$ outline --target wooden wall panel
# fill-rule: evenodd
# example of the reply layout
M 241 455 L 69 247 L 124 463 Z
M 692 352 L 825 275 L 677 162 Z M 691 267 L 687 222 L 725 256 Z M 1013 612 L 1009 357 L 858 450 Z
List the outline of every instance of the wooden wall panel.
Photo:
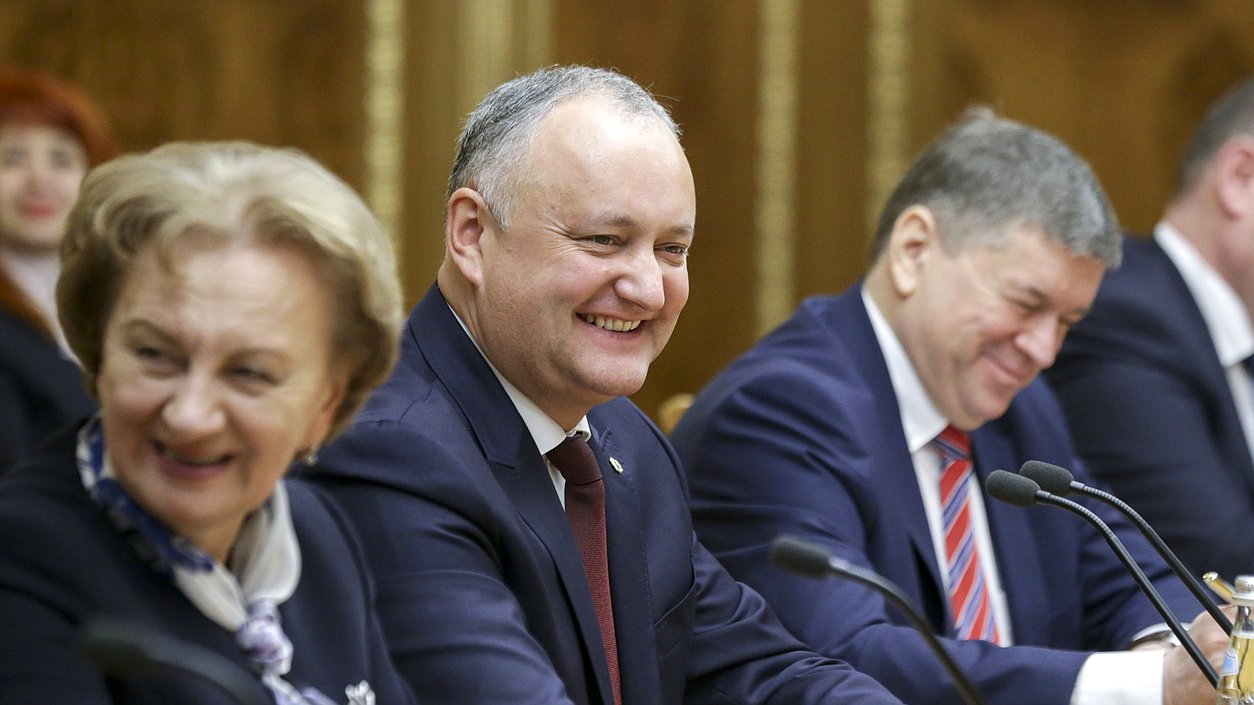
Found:
M 359 0 L 180 0 L 116 0 L 106 3 L 77 0 L 6 0 L 0 4 L 0 63 L 50 71 L 78 83 L 105 107 L 125 149 L 138 151 L 175 139 L 243 139 L 302 148 L 357 187 L 363 186 L 362 146 L 364 17 Z
M 690 264 L 691 296 L 670 343 L 652 367 L 645 387 L 633 399 L 651 414 L 669 394 L 696 390 L 714 373 L 753 342 L 754 274 L 755 126 L 758 4 L 750 0 L 698 0 L 680 3 L 657 0 L 642 2 L 559 0 L 555 14 L 554 59 L 560 63 L 581 63 L 615 67 L 652 89 L 666 103 L 685 132 L 683 142 L 693 170 L 697 195 L 697 228 Z
M 801 241 L 796 263 L 798 288 L 796 298 L 842 290 L 860 276 L 865 268 L 867 245 L 871 234 L 866 223 L 875 215 L 868 212 L 868 110 L 869 38 L 867 5 L 860 3 L 835 3 L 813 0 L 805 3 L 802 17 L 799 120 L 797 225 Z
M 445 211 L 445 191 L 464 108 L 453 99 L 458 89 L 458 74 L 453 69 L 457 35 L 450 31 L 457 19 L 457 0 L 441 2 L 424 2 L 417 6 L 411 5 L 406 20 L 408 41 L 406 54 L 405 137 L 403 226 L 401 235 L 402 277 L 408 301 L 415 304 L 434 280 L 444 253 L 442 225 Z
M 392 181 L 400 188 L 398 230 L 407 298 L 414 302 L 429 285 L 442 258 L 443 194 L 462 118 L 493 85 L 552 62 L 614 66 L 651 87 L 670 106 L 681 125 L 697 184 L 698 233 L 691 263 L 692 294 L 674 338 L 636 399 L 651 414 L 667 395 L 696 389 L 754 342 L 764 318 L 810 294 L 840 290 L 861 275 L 880 182 L 868 170 L 906 161 L 974 100 L 1058 134 L 1093 162 L 1125 224 L 1141 230 L 1152 224 L 1169 192 L 1177 153 L 1207 103 L 1254 65 L 1254 6 L 1247 1 L 923 0 L 403 0 L 403 58 L 390 84 L 403 112 L 393 148 L 401 155 Z M 81 84 L 105 105 L 127 149 L 144 149 L 170 139 L 243 139 L 301 147 L 365 192 L 368 77 L 365 58 L 379 30 L 366 24 L 372 0 L 3 0 L 0 4 L 0 63 L 50 70 Z M 884 46 L 905 51 L 901 66 L 889 67 L 900 95 L 884 96 Z
M 405 31 L 407 38 L 406 70 L 404 167 L 405 199 L 400 237 L 403 257 L 402 277 L 409 300 L 416 302 L 433 282 L 444 254 L 443 231 L 446 185 L 455 152 L 456 140 L 464 119 L 490 89 L 508 79 L 554 62 L 549 53 L 549 38 L 552 32 L 551 0 L 424 0 L 406 3 Z
M 1044 128 L 1068 142 L 1090 161 L 1108 191 L 1124 226 L 1142 232 L 1153 225 L 1170 194 L 1177 157 L 1205 106 L 1239 78 L 1254 70 L 1254 5 L 1238 0 L 1153 3 L 1123 0 L 1101 3 L 1021 0 L 951 0 L 935 3 L 918 2 L 921 17 L 915 93 L 919 100 L 914 145 L 921 148 L 971 101 L 988 103 L 1004 114 Z

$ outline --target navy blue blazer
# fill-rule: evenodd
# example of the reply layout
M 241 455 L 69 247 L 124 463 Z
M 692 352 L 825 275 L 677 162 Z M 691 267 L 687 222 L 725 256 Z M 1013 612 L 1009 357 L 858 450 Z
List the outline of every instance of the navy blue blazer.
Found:
M 953 636 L 952 621 L 888 370 L 856 286 L 839 297 L 811 298 L 785 323 L 712 381 L 682 418 L 671 438 L 689 474 L 697 535 L 735 576 L 761 591 L 790 629 L 818 652 L 843 659 L 882 682 L 907 703 L 954 703 L 956 692 L 921 638 L 877 595 L 851 582 L 798 577 L 770 566 L 768 547 L 779 534 L 794 534 L 826 546 L 837 555 L 889 578 L 914 600 L 938 635 Z M 985 498 L 989 524 L 1017 647 L 1007 649 L 976 641 L 946 641 L 950 653 L 991 703 L 1067 704 L 1087 651 L 1123 649 L 1138 630 L 1162 622 L 1098 533 L 1080 519 L 1051 507 L 1020 508 Z M 1045 386 L 1038 381 L 1019 394 L 1006 414 L 972 433 L 975 468 L 982 481 L 993 469 L 1015 470 L 1030 458 L 1077 469 L 1061 415 Z M 1125 531 L 1120 535 L 1167 600 L 1191 619 L 1200 609 L 1140 538 Z M 1107 511 L 1098 513 L 1122 527 Z
M 77 632 L 86 619 L 105 615 L 130 621 L 218 653 L 251 673 L 248 661 L 231 634 L 203 615 L 169 579 L 151 570 L 83 488 L 75 459 L 76 432 L 69 428 L 50 439 L 48 448 L 17 466 L 0 481 L 0 679 L 0 703 L 152 704 L 231 705 L 235 702 L 197 677 L 185 675 L 153 675 L 125 681 L 102 677 L 77 651 Z M 413 703 L 412 696 L 390 662 L 373 606 L 372 588 L 346 520 L 330 501 L 298 482 L 288 482 L 289 504 L 302 555 L 302 576 L 295 594 L 279 608 L 284 630 L 294 646 L 294 660 L 286 680 L 299 687 L 312 686 L 341 703 L 345 687 L 366 680 L 376 693 L 379 705 Z
M 2 474 L 59 428 L 93 412 L 96 404 L 86 392 L 81 371 L 74 362 L 64 357 L 55 341 L 6 309 L 0 301 L 0 474 Z
M 1048 378 L 1057 392 L 1070 423 L 1076 446 L 1091 472 L 1146 517 L 1187 566 L 1198 574 L 1214 569 L 1229 578 L 1254 572 L 1254 466 L 1227 380 L 1202 314 L 1178 270 L 1154 240 L 1125 237 L 1123 265 L 1105 276 L 1090 314 L 1071 331 Z
M 324 450 L 312 476 L 346 508 L 361 534 L 379 587 L 381 614 L 393 656 L 421 700 L 448 704 L 613 703 L 595 610 L 575 543 L 547 468 L 515 407 L 434 286 L 410 315 L 396 372 L 372 397 L 348 432 Z M 748 702 L 769 703 L 896 702 L 876 683 L 846 666 L 819 658 L 786 633 L 758 595 L 734 581 L 694 539 L 679 467 L 664 437 L 631 402 L 619 398 L 590 411 L 594 449 L 606 482 L 608 551 L 624 705 Z

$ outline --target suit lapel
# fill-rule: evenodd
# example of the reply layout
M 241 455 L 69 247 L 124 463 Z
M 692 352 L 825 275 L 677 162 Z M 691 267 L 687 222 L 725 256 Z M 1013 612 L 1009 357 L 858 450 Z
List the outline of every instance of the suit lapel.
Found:
M 533 440 L 524 427 L 518 445 L 518 458 L 527 458 L 515 468 L 496 463 L 491 464 L 494 475 L 515 506 L 521 519 L 544 546 L 554 564 L 564 589 L 587 655 L 597 679 L 603 702 L 613 703 L 608 668 L 595 607 L 576 542 L 551 480 L 547 465 L 537 453 Z M 598 462 L 604 475 L 607 465 L 598 453 Z
M 938 565 L 912 459 L 904 433 L 896 396 L 886 364 L 861 297 L 859 284 L 836 300 L 829 327 L 841 333 L 841 340 L 849 351 L 857 373 L 873 398 L 875 427 L 863 437 L 882 440 L 882 445 L 871 450 L 877 461 L 876 472 L 883 474 L 885 480 L 877 484 L 890 508 L 890 515 L 895 517 L 906 534 L 918 560 L 912 562 L 921 565 L 942 605 L 947 605 Z M 943 631 L 952 628 L 952 619 L 946 618 L 935 626 Z M 903 575 L 894 578 L 904 583 Z
M 1242 482 L 1247 492 L 1254 498 L 1254 465 L 1228 381 L 1227 373 L 1216 352 L 1211 334 L 1201 310 L 1183 277 L 1157 241 L 1151 239 L 1140 243 L 1130 243 L 1129 248 L 1140 246 L 1154 265 L 1160 270 L 1155 278 L 1168 282 L 1173 291 L 1160 297 L 1161 315 L 1166 319 L 1176 322 L 1170 328 L 1188 332 L 1179 338 L 1180 350 L 1173 351 L 1183 369 L 1193 371 L 1203 389 L 1202 394 L 1218 409 L 1214 419 L 1217 437 L 1225 459 L 1233 471 L 1234 480 Z
M 423 357 L 460 408 L 495 477 L 523 521 L 547 551 L 557 571 L 605 703 L 613 703 L 607 666 L 598 620 L 580 555 L 547 467 L 525 425 L 509 397 L 475 345 L 457 321 L 437 286 L 433 286 L 414 311 L 410 330 Z M 594 444 L 602 474 L 613 473 Z M 610 548 L 612 578 L 614 550 Z M 607 498 L 607 515 L 612 508 Z
M 633 694 L 658 693 L 662 687 L 658 678 L 656 641 L 650 616 L 648 572 L 645 550 L 646 540 L 641 520 L 640 500 L 635 485 L 640 473 L 621 463 L 620 458 L 632 459 L 629 451 L 617 447 L 612 428 L 595 428 L 593 446 L 606 486 L 607 541 L 620 670 L 620 684 L 624 702 L 631 702 Z M 608 683 L 608 676 L 601 680 L 604 690 Z M 612 456 L 617 464 L 609 461 Z

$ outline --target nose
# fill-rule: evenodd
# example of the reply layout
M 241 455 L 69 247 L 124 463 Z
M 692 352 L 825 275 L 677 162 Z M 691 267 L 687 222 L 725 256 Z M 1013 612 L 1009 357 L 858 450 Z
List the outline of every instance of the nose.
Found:
M 1046 369 L 1052 365 L 1061 346 L 1065 332 L 1065 328 L 1053 315 L 1038 315 L 1030 323 L 1016 338 L 1017 346 L 1027 355 L 1038 370 Z
M 652 248 L 641 247 L 625 259 L 622 273 L 616 279 L 615 290 L 619 297 L 634 304 L 642 310 L 652 312 L 660 310 L 666 302 L 663 271 Z
M 29 162 L 25 169 L 23 177 L 27 188 L 33 189 L 37 191 L 42 191 L 50 186 L 55 170 L 51 165 L 41 160 L 36 159 Z
M 209 434 L 220 430 L 225 420 L 225 414 L 216 385 L 208 375 L 189 373 L 176 382 L 170 396 L 163 406 L 161 412 L 162 420 L 169 429 L 183 437 L 189 439 Z
M 22 164 L 23 170 L 26 178 L 31 181 L 43 181 L 48 179 L 54 172 L 55 168 L 50 158 L 40 155 L 30 155 Z

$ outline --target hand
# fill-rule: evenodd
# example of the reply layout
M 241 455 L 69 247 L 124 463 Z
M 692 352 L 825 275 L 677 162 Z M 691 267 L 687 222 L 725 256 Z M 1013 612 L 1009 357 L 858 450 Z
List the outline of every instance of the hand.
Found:
M 1216 692 L 1184 649 L 1178 646 L 1169 650 L 1164 657 L 1163 705 L 1211 705 L 1215 702 Z M 1221 666 L 1229 640 L 1228 636 L 1207 612 L 1202 612 L 1192 622 L 1188 633 L 1217 672 Z M 1235 613 L 1235 607 L 1225 605 L 1224 610 L 1231 620 Z

